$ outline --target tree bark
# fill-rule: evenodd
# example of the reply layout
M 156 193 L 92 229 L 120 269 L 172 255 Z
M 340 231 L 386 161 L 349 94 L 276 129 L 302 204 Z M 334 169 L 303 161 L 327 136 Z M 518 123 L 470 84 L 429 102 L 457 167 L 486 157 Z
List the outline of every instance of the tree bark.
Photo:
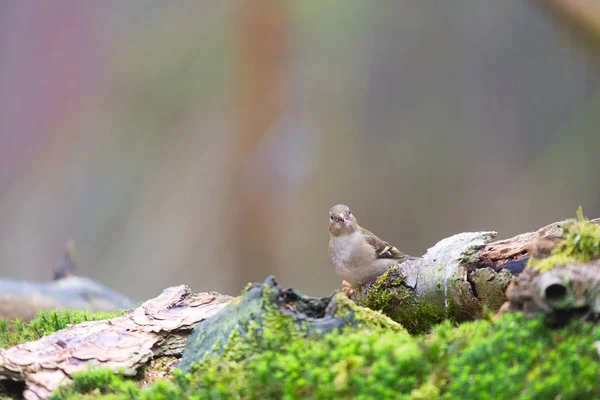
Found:
M 232 297 L 212 292 L 208 293 L 192 294 L 187 286 L 181 286 L 168 288 L 159 296 L 144 303 L 139 307 L 120 317 L 101 321 L 85 322 L 42 338 L 38 341 L 25 343 L 5 350 L 0 350 L 0 378 L 26 382 L 24 394 L 25 399 L 45 399 L 60 385 L 69 381 L 73 373 L 86 370 L 90 365 L 116 370 L 123 369 L 126 374 L 135 375 L 137 370 L 154 357 L 165 355 L 180 355 L 185 346 L 188 336 L 195 325 L 202 320 L 216 313 L 228 304 Z
M 544 258 L 561 241 L 562 222 L 508 239 L 492 242 L 495 232 L 476 232 L 462 233 L 444 239 L 428 250 L 423 257 L 393 267 L 376 281 L 359 288 L 344 287 L 344 291 L 360 305 L 382 311 L 412 333 L 423 333 L 446 317 L 458 322 L 476 319 L 485 308 L 494 312 L 508 299 L 502 311 L 522 311 L 526 313 L 546 313 L 548 323 L 559 325 L 574 317 L 594 321 L 600 320 L 600 262 L 596 261 L 585 265 L 577 264 L 558 267 L 542 274 L 529 267 L 520 273 L 529 257 Z M 180 355 L 194 326 L 223 309 L 233 298 L 213 292 L 193 295 L 185 285 L 167 289 L 159 296 L 120 317 L 108 320 L 82 323 L 38 340 L 0 351 L 0 378 L 25 382 L 25 399 L 44 399 L 62 383 L 68 382 L 73 373 L 87 369 L 91 365 L 119 370 L 132 375 L 154 357 L 166 355 Z M 295 316 L 305 313 L 314 324 L 316 314 L 332 312 L 331 298 L 315 299 L 307 298 L 290 289 L 272 289 L 278 309 Z M 226 329 L 219 321 L 230 321 L 224 313 L 204 323 L 207 327 L 204 333 Z M 246 324 L 253 315 L 242 313 Z M 234 308 L 243 303 L 242 297 Z
M 479 318 L 484 311 L 497 312 L 507 300 L 506 290 L 516 276 L 521 273 L 530 257 L 543 258 L 549 255 L 554 246 L 561 241 L 560 235 L 562 222 L 556 222 L 532 232 L 524 233 L 508 239 L 492 242 L 497 232 L 477 232 L 463 233 L 444 239 L 428 250 L 424 256 L 393 267 L 376 281 L 359 288 L 351 288 L 347 283 L 343 284 L 344 292 L 360 305 L 379 310 L 401 324 L 413 333 L 425 333 L 435 324 L 445 319 L 461 322 Z M 591 220 L 598 225 L 600 220 Z
M 544 313 L 546 322 L 549 326 L 561 327 L 573 319 L 579 319 L 596 322 L 600 320 L 600 261 L 590 264 L 573 264 L 555 268 L 545 273 L 541 273 L 534 269 L 528 269 L 516 280 L 510 285 L 506 293 L 508 300 L 500 311 L 499 315 L 505 312 L 523 312 L 529 315 Z

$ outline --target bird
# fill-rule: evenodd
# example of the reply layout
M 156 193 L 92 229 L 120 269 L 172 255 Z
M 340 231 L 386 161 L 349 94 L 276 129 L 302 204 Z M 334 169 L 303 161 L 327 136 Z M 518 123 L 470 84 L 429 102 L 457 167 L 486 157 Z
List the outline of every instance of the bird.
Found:
M 362 228 L 348 206 L 338 203 L 329 209 L 329 227 L 330 237 L 328 254 L 331 266 L 340 277 L 354 287 L 358 287 L 376 279 L 394 265 L 399 264 L 414 258 L 403 253 L 396 248 L 366 229 Z

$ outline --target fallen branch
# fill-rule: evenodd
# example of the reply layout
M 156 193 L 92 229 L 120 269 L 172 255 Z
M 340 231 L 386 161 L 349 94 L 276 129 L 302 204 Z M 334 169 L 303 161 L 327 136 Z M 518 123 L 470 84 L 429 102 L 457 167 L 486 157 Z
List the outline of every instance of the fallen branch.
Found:
M 523 270 L 530 257 L 541 258 L 548 256 L 554 247 L 563 240 L 562 236 L 564 228 L 575 221 L 568 220 L 551 224 L 532 232 L 524 233 L 508 239 L 491 242 L 497 232 L 477 232 L 463 233 L 444 239 L 428 250 L 423 257 L 408 261 L 392 268 L 377 280 L 359 288 L 350 288 L 347 284 L 343 285 L 345 292 L 360 305 L 381 311 L 408 329 L 411 333 L 423 333 L 428 331 L 431 326 L 445 319 L 450 319 L 458 322 L 467 321 L 479 318 L 484 310 L 495 312 L 507 301 L 505 293 L 509 285 Z M 600 219 L 590 221 L 598 225 Z

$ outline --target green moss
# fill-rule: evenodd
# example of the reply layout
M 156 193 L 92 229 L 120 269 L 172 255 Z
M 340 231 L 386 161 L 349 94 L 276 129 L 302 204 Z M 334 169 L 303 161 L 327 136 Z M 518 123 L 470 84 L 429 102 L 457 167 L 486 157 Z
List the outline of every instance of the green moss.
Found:
M 234 329 L 224 343 L 219 343 L 222 360 L 230 361 L 240 361 L 266 351 L 274 351 L 284 346 L 291 341 L 317 337 L 319 332 L 312 332 L 297 323 L 291 315 L 283 314 L 268 308 L 261 327 L 256 321 L 251 321 L 246 325 L 247 330 L 243 336 L 238 329 Z M 354 318 L 360 322 L 363 329 L 385 329 L 391 332 L 406 332 L 404 328 L 384 315 L 369 309 L 358 307 L 349 299 L 339 292 L 336 296 L 337 309 L 335 317 L 343 318 L 352 313 Z
M 86 311 L 79 311 L 64 310 L 60 311 L 42 311 L 33 319 L 26 323 L 18 319 L 13 321 L 9 321 L 5 319 L 0 319 L 0 348 L 7 348 L 18 344 L 36 340 L 59 330 L 65 329 L 68 325 L 72 325 L 87 321 L 101 320 L 116 317 L 122 315 L 123 311 L 112 313 L 89 313 Z
M 343 294 L 339 293 L 336 296 L 336 302 L 338 306 L 336 316 L 342 318 L 348 314 L 353 312 L 355 320 L 360 321 L 361 327 L 373 329 L 380 328 L 384 328 L 390 331 L 406 333 L 406 329 L 383 313 L 367 308 L 358 306 L 351 300 Z
M 569 255 L 563 254 L 553 254 L 545 259 L 538 260 L 531 258 L 528 262 L 528 266 L 541 272 L 546 272 L 558 266 L 564 266 L 572 263 L 577 262 L 577 259 Z
M 464 249 L 461 254 L 462 256 L 462 260 L 463 264 L 475 264 L 477 263 L 479 259 L 478 255 L 478 251 L 482 249 L 484 247 L 485 243 L 476 243 L 478 244 L 473 244 Z
M 393 285 L 398 286 L 402 283 L 402 277 L 399 276 L 394 279 L 391 279 L 390 275 L 394 269 L 389 269 L 375 281 L 369 289 L 366 299 L 367 306 L 371 309 L 380 311 L 387 307 L 387 306 L 394 295 L 390 289 L 390 285 L 388 284 L 388 280 L 391 280 Z
M 458 321 L 462 321 L 467 319 L 467 316 L 463 315 L 463 309 L 455 304 L 455 302 L 451 300 L 453 299 L 448 299 L 448 306 L 447 306 L 445 311 L 446 311 L 447 320 L 452 323 L 456 323 Z M 443 321 L 438 321 L 438 323 L 439 323 Z M 473 318 L 468 318 L 471 319 Z
M 438 307 L 427 301 L 423 300 L 416 300 L 411 289 L 407 288 L 402 285 L 403 279 L 397 267 L 392 267 L 381 276 L 366 290 L 363 288 L 359 288 L 355 291 L 354 298 L 356 303 L 373 310 L 379 311 L 400 324 L 411 334 L 420 334 L 425 333 L 434 325 L 440 322 L 448 316 L 452 317 L 448 310 L 442 307 Z
M 133 398 L 152 399 L 161 398 L 162 393 L 168 392 L 172 399 L 185 399 L 190 397 L 224 399 L 245 397 L 259 399 L 286 398 L 347 398 L 361 392 L 373 398 L 392 398 L 398 393 L 409 394 L 415 387 L 419 387 L 428 378 L 430 368 L 426 363 L 425 350 L 407 334 L 382 330 L 359 330 L 347 328 L 340 332 L 332 332 L 319 339 L 302 338 L 281 340 L 282 345 L 278 348 L 261 352 L 241 360 L 231 360 L 220 357 L 208 359 L 193 368 L 191 373 L 176 373 L 171 383 L 156 383 L 146 391 L 139 390 L 132 394 L 123 393 L 124 379 L 113 373 L 108 380 L 105 375 L 94 372 L 76 376 L 72 385 L 63 387 L 53 395 L 52 399 L 69 399 L 86 394 L 95 398 L 107 393 L 107 388 L 111 389 L 110 393 L 120 399 Z M 86 383 L 98 379 L 98 391 Z M 364 386 L 365 381 L 371 382 Z
M 447 311 L 440 307 L 438 307 L 429 302 L 422 300 L 420 300 L 410 307 L 402 307 L 395 310 L 394 320 L 402 321 L 402 325 L 412 334 L 425 334 L 435 325 L 444 320 Z
M 72 385 L 61 389 L 52 396 L 54 400 L 78 398 L 83 394 L 95 399 L 109 393 L 115 399 L 165 399 L 176 400 L 189 398 L 224 399 L 236 398 L 255 399 L 354 399 L 358 398 L 401 399 L 509 398 L 522 399 L 560 398 L 565 399 L 599 398 L 600 394 L 599 357 L 593 342 L 600 340 L 600 327 L 575 321 L 561 330 L 551 330 L 544 325 L 542 318 L 529 320 L 518 314 L 507 314 L 497 321 L 475 321 L 455 327 L 448 321 L 435 328 L 431 335 L 414 337 L 402 332 L 393 332 L 386 329 L 347 328 L 329 333 L 320 338 L 288 336 L 290 325 L 282 326 L 283 330 L 271 332 L 271 337 L 263 341 L 260 349 L 249 343 L 253 350 L 251 355 L 243 352 L 234 357 L 227 354 L 207 359 L 194 367 L 190 373 L 175 372 L 172 381 L 159 381 L 143 391 L 117 374 L 102 372 L 90 372 L 76 375 Z
M 597 398 L 600 394 L 600 377 L 598 369 L 599 356 L 594 350 L 594 342 L 600 338 L 600 327 L 577 322 L 561 330 L 552 330 L 545 326 L 542 316 L 529 321 L 520 314 L 507 314 L 497 322 L 479 321 L 462 325 L 456 328 L 448 324 L 444 324 L 434 330 L 429 347 L 444 367 L 436 372 L 442 380 L 448 381 L 444 386 L 444 398 L 509 398 L 530 399 L 553 398 L 572 399 Z
M 528 261 L 528 266 L 542 272 L 548 271 L 557 266 L 563 266 L 575 262 L 588 263 L 593 260 L 600 258 L 600 226 L 590 221 L 583 216 L 582 208 L 580 206 L 577 211 L 577 219 L 568 221 L 564 224 L 562 235 L 564 240 L 555 247 L 549 257 L 539 260 L 532 258 Z
M 242 296 L 239 303 L 229 304 L 224 310 L 213 317 L 198 324 L 188 341 L 181 364 L 183 370 L 188 371 L 194 363 L 213 356 L 226 354 L 229 360 L 241 360 L 260 352 L 280 347 L 283 342 L 308 337 L 322 337 L 325 333 L 348 326 L 355 327 L 359 325 L 365 328 L 383 328 L 396 332 L 405 332 L 404 328 L 381 313 L 357 305 L 341 293 L 322 298 L 308 298 L 291 289 L 281 289 L 271 277 L 263 283 L 257 283 Z
M 92 368 L 83 372 L 76 372 L 73 376 L 73 382 L 68 386 L 61 387 L 50 396 L 50 399 L 57 399 L 72 400 L 84 398 L 98 398 L 104 395 L 110 395 L 105 398 L 115 397 L 114 393 L 119 393 L 119 397 L 124 398 L 135 398 L 139 391 L 139 387 L 134 381 L 126 379 L 124 374 L 118 372 L 114 372 L 106 369 Z M 87 396 L 83 397 L 84 392 Z
M 440 389 L 433 380 L 429 380 L 419 387 L 412 390 L 409 397 L 409 400 L 435 400 L 440 398 Z
M 244 288 L 241 293 L 242 296 L 252 288 L 253 286 L 252 282 L 248 282 Z

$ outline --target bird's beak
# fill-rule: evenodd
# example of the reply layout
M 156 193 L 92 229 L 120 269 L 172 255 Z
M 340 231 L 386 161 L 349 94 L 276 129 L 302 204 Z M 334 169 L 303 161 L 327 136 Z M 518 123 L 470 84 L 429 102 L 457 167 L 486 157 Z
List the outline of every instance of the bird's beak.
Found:
M 346 218 L 346 215 L 343 213 L 341 213 L 337 215 L 337 221 L 340 222 L 345 222 Z

